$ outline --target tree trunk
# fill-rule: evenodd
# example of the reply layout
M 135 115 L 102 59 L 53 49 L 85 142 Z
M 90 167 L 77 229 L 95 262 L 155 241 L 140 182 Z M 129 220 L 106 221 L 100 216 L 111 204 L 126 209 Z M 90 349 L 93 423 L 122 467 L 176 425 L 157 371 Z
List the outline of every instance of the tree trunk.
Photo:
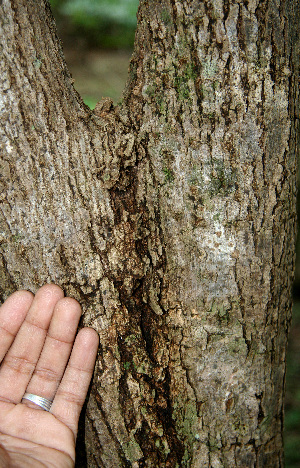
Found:
M 35 290 L 45 282 L 55 282 L 83 305 L 82 324 L 95 327 L 102 340 L 86 411 L 86 454 L 88 467 L 118 468 L 123 467 L 283 467 L 282 427 L 285 357 L 291 307 L 291 291 L 294 263 L 296 171 L 299 91 L 299 0 L 181 0 L 141 0 L 134 52 L 122 103 L 114 108 L 110 99 L 103 99 L 92 113 L 72 87 L 47 1 L 5 0 L 1 1 L 1 132 L 1 285 L 3 298 L 17 288 Z

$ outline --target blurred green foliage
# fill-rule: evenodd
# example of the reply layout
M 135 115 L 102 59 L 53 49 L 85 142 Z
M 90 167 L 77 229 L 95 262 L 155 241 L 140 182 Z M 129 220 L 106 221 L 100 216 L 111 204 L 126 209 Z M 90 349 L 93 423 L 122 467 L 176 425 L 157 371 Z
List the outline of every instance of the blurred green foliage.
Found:
M 49 0 L 55 16 L 60 22 L 67 22 L 68 34 L 84 37 L 89 46 L 96 46 L 104 48 L 132 48 L 136 26 L 136 16 L 139 0 Z
M 300 304 L 299 300 L 294 302 L 292 326 L 289 341 L 289 345 L 287 357 L 286 391 L 285 406 L 285 429 L 284 433 L 285 445 L 285 464 L 286 468 L 298 468 L 300 465 Z

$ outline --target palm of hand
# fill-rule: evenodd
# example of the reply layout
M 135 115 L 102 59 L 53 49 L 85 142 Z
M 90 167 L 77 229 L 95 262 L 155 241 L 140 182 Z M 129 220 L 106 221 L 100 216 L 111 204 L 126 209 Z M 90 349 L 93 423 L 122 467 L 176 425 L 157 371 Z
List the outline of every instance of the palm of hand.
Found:
M 54 415 L 35 408 L 29 408 L 23 403 L 15 405 L 8 403 L 0 403 L 0 425 L 1 431 L 0 438 L 0 442 L 5 449 L 0 450 L 0 467 L 21 467 L 23 468 L 54 467 L 58 468 L 63 467 L 69 468 L 74 466 L 75 456 L 75 438 L 73 432 L 63 423 L 57 419 Z
M 98 336 L 94 330 L 88 328 L 82 329 L 74 340 L 81 312 L 79 304 L 74 299 L 64 298 L 61 289 L 54 285 L 45 285 L 34 296 L 26 291 L 19 291 L 8 298 L 0 309 L 0 358 L 2 362 L 0 370 L 0 468 L 9 467 L 32 468 L 45 467 L 66 468 L 75 466 L 75 445 L 78 421 L 93 371 L 98 345 Z M 21 400 L 25 392 L 33 393 L 53 401 L 49 413 L 27 400 Z

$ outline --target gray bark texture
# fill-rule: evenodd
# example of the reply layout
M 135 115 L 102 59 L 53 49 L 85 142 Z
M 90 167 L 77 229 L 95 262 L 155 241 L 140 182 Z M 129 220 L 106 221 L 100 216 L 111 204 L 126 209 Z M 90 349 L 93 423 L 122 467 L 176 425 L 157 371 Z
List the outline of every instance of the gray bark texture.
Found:
M 85 429 L 80 432 L 79 445 L 86 441 L 77 466 L 114 468 L 127 467 L 212 468 L 227 467 L 283 467 L 283 445 L 282 441 L 285 358 L 291 310 L 291 293 L 294 264 L 297 141 L 299 128 L 299 0 L 140 0 L 135 46 L 121 103 L 114 107 L 110 99 L 103 99 L 92 113 L 74 90 L 64 59 L 48 3 L 44 0 L 1 0 L 0 120 L 1 182 L 1 293 L 3 299 L 17 288 L 35 290 L 46 282 L 55 282 L 83 306 L 82 325 L 94 326 L 102 341 L 85 413 Z

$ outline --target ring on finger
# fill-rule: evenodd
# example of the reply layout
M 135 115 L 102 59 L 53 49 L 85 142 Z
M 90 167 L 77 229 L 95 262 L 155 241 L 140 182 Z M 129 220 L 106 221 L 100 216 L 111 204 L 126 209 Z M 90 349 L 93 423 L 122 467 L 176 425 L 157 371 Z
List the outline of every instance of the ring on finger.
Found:
M 53 401 L 47 399 L 43 397 L 31 393 L 27 393 L 27 392 L 23 395 L 22 400 L 25 399 L 30 401 L 34 403 L 38 406 L 40 407 L 44 410 L 49 412 Z

